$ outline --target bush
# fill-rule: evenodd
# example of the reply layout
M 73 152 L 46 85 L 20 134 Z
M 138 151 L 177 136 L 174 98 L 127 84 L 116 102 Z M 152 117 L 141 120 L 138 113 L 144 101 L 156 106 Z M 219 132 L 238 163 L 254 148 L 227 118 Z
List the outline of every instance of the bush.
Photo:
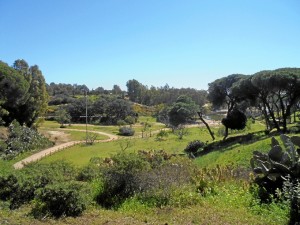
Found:
M 246 115 L 242 112 L 239 110 L 235 109 L 228 113 L 227 117 L 222 119 L 222 123 L 226 128 L 240 130 L 244 129 L 246 127 L 247 119 Z
M 133 136 L 135 132 L 135 130 L 133 128 L 124 126 L 122 127 L 120 127 L 119 130 L 119 134 L 123 136 Z
M 56 162 L 49 164 L 42 165 L 34 164 L 29 166 L 20 171 L 14 173 L 7 176 L 0 177 L 0 200 L 9 201 L 10 209 L 14 209 L 19 208 L 23 204 L 27 203 L 34 199 L 36 190 L 43 188 L 47 185 L 59 182 L 74 180 L 75 176 L 75 169 L 67 163 L 63 162 Z
M 18 154 L 31 150 L 35 150 L 44 148 L 53 145 L 53 143 L 44 136 L 40 134 L 35 130 L 24 126 L 20 126 L 20 125 L 15 119 L 10 125 L 8 130 L 9 134 L 8 138 L 6 142 L 7 147 L 2 153 L 3 158 L 7 159 L 11 159 L 18 155 Z
M 118 120 L 117 123 L 118 126 L 123 126 L 127 125 L 127 122 L 123 120 Z
M 90 163 L 88 163 L 90 164 L 84 167 L 79 171 L 76 179 L 79 181 L 91 181 L 96 178 L 98 178 L 100 175 L 100 168 L 96 164 Z
M 125 122 L 128 124 L 134 124 L 136 122 L 136 118 L 132 116 L 128 116 L 125 118 Z
M 6 177 L 2 176 L 0 178 L 0 200 L 5 201 L 10 200 L 12 196 L 19 188 L 18 180 L 17 179 L 15 175 L 14 175 L 11 174 Z
M 160 141 L 167 137 L 168 137 L 168 132 L 164 130 L 160 130 L 158 134 L 157 132 L 156 138 L 159 142 Z
M 191 162 L 185 158 L 171 157 L 164 158 L 162 152 L 155 156 L 157 154 L 151 152 L 147 155 L 143 154 L 127 153 L 122 152 L 111 158 L 112 163 L 108 166 L 103 167 L 103 183 L 101 183 L 101 187 L 96 199 L 99 204 L 107 208 L 115 208 L 120 206 L 129 198 L 136 196 L 143 202 L 148 202 L 146 204 L 158 206 L 169 204 L 173 189 L 180 188 L 191 182 L 194 171 Z
M 141 157 L 136 154 L 132 153 L 119 152 L 110 159 L 113 163 L 108 166 L 102 168 L 103 178 L 103 191 L 99 193 L 96 197 L 96 201 L 101 205 L 107 208 L 117 207 L 125 201 L 129 197 L 133 196 L 135 192 L 139 190 L 139 186 L 138 181 L 136 178 L 137 174 L 141 171 L 146 170 L 150 167 L 148 162 L 144 161 Z
M 47 185 L 45 188 L 38 190 L 35 202 L 34 208 L 32 209 L 32 213 L 35 218 L 41 218 L 48 214 L 56 218 L 63 216 L 70 216 L 75 217 L 80 215 L 86 208 L 86 202 L 82 193 L 83 187 L 78 183 L 72 182 L 70 183 L 63 183 L 52 185 Z
M 195 140 L 193 141 L 192 141 L 188 144 L 184 150 L 187 154 L 196 154 L 198 150 L 203 148 L 204 147 L 204 143 L 199 140 Z

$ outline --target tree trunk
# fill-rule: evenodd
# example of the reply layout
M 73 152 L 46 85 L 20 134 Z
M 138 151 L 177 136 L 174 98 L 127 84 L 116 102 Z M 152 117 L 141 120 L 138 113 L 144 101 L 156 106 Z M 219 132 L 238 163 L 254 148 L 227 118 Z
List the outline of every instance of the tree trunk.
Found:
M 225 140 L 228 136 L 228 127 L 225 127 L 225 134 L 223 140 Z
M 200 120 L 204 123 L 210 134 L 213 140 L 215 140 L 214 134 L 211 130 L 207 122 L 203 119 L 202 112 L 197 112 Z
M 274 113 L 274 111 L 273 111 L 268 103 L 269 102 L 264 102 L 264 104 L 265 104 L 268 111 L 271 117 L 275 127 L 278 132 L 282 132 L 281 131 L 280 127 L 277 121 L 276 120 Z

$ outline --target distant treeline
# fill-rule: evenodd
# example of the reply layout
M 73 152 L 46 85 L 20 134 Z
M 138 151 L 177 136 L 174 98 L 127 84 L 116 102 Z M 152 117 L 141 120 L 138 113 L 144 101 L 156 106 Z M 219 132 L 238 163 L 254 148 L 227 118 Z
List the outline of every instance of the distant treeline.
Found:
M 57 105 L 71 103 L 77 95 L 84 95 L 86 92 L 89 95 L 115 95 L 122 99 L 127 98 L 131 101 L 137 103 L 150 106 L 153 106 L 161 104 L 165 104 L 169 105 L 176 101 L 179 96 L 184 95 L 190 96 L 198 105 L 203 105 L 206 101 L 207 91 L 203 90 L 198 90 L 191 88 L 177 88 L 171 87 L 167 84 L 162 87 L 155 87 L 153 86 L 149 87 L 140 83 L 134 79 L 128 81 L 126 85 L 127 89 L 126 91 L 122 90 L 118 85 L 114 85 L 111 90 L 105 90 L 102 86 L 91 90 L 85 85 L 72 84 L 68 84 L 58 83 L 60 84 L 50 83 L 47 87 L 47 91 L 51 97 L 48 105 Z

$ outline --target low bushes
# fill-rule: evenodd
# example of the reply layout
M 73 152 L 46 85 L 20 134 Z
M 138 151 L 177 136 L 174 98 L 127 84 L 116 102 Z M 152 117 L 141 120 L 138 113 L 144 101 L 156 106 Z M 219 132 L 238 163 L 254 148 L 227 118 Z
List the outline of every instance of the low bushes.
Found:
M 193 154 L 193 155 L 197 153 L 198 151 L 198 150 L 202 149 L 205 145 L 204 143 L 198 140 L 195 140 L 191 142 L 186 146 L 187 147 L 183 150 L 188 154 Z
M 121 127 L 119 129 L 119 134 L 123 136 L 133 136 L 135 132 L 135 130 L 133 128 L 125 126 Z
M 87 200 L 86 202 L 85 197 L 82 191 L 83 188 L 81 184 L 74 182 L 68 183 L 61 183 L 52 185 L 48 185 L 44 188 L 37 191 L 35 199 L 34 206 L 32 210 L 32 214 L 37 218 L 41 218 L 45 216 L 45 215 L 49 215 L 58 218 L 62 216 L 71 216 L 75 217 L 80 215 L 86 208 Z
M 102 168 L 103 178 L 102 188 L 99 188 L 100 191 L 96 197 L 96 201 L 101 205 L 107 208 L 118 208 L 128 199 L 135 196 L 142 202 L 155 206 L 167 205 L 175 192 L 173 192 L 187 185 L 191 184 L 195 168 L 194 168 L 189 160 L 185 158 L 166 156 L 160 151 L 158 153 L 152 152 L 140 154 L 120 152 L 111 158 L 111 164 Z

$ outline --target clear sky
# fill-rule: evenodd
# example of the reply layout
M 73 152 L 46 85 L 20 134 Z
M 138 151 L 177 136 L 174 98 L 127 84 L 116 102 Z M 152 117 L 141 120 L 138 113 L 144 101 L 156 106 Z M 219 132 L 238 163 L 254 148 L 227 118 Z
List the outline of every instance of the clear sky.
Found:
M 207 89 L 207 84 L 218 78 L 235 73 L 252 74 L 261 70 L 285 67 L 300 67 L 300 0 L 294 0 L 47 0 L 0 0 L 0 59 L 10 65 L 17 59 L 24 59 L 31 65 L 37 64 L 43 72 L 47 83 L 85 84 L 90 88 L 103 87 L 110 90 L 116 84 L 126 91 L 126 82 L 131 79 L 135 79 L 145 85 L 159 87 L 168 83 L 170 87 L 189 87 L 199 89 Z

